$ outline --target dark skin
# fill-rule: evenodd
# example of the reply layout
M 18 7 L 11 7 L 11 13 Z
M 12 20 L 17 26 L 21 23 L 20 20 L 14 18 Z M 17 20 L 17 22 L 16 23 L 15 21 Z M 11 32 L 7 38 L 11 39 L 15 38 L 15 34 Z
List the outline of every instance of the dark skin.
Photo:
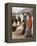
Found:
M 17 22 L 17 21 L 15 17 L 16 16 L 12 16 L 12 19 L 11 21 L 13 24 L 14 20 L 16 24 Z M 15 31 L 17 27 L 12 26 L 12 30 Z
M 24 27 L 24 31 L 23 29 L 22 36 L 25 32 L 26 24 L 24 20 L 23 21 L 24 25 L 23 24 Z
M 19 20 L 20 24 L 21 24 L 21 18 L 19 16 L 17 21 L 16 16 L 12 16 L 12 21 L 11 19 L 12 24 L 15 20 L 16 25 Z M 15 31 L 17 27 L 17 25 L 16 27 L 12 26 L 12 30 Z

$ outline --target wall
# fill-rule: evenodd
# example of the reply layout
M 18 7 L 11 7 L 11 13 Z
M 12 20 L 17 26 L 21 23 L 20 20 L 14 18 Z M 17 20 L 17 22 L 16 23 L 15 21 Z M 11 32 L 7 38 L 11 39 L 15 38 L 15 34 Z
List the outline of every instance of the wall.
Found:
M 14 2 L 15 3 L 37 4 L 37 1 L 36 0 L 0 0 L 0 46 L 36 46 L 36 42 L 24 42 L 24 43 L 8 43 L 8 44 L 4 42 L 5 41 L 5 3 L 7 3 L 7 2 Z M 37 19 L 37 16 L 36 16 L 36 19 Z M 36 20 L 37 21 L 37 20 Z M 37 23 L 37 22 L 36 22 Z M 37 25 L 37 24 L 36 24 Z

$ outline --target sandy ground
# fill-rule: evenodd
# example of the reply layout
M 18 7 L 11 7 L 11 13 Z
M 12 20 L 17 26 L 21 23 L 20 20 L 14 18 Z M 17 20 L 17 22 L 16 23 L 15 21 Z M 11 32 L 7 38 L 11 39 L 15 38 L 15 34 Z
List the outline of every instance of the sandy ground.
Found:
M 23 35 L 15 35 L 15 32 L 12 31 L 12 39 L 28 39 L 24 36 L 27 36 L 25 34 Z M 33 27 L 32 29 L 32 36 L 33 34 Z
M 25 39 L 26 38 L 25 35 L 15 35 L 15 32 L 12 32 L 12 39 Z

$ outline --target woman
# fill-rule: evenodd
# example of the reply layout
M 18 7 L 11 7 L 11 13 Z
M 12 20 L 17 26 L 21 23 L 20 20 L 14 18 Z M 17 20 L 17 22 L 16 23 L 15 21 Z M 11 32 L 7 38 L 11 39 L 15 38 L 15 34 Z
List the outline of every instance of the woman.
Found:
M 32 22 L 32 17 L 28 12 L 28 17 L 26 25 L 26 36 L 33 36 L 31 34 Z

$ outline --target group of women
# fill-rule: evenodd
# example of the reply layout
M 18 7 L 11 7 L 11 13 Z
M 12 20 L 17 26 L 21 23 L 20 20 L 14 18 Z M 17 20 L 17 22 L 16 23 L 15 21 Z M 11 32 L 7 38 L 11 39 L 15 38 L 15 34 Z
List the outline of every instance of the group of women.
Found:
M 25 35 L 27 38 L 28 36 L 31 37 L 32 35 L 31 33 L 32 29 L 31 31 L 32 27 L 32 18 L 31 14 L 27 13 L 23 14 L 22 12 L 22 14 L 18 14 L 14 16 L 12 16 L 12 21 L 11 19 L 12 25 L 12 31 L 15 32 L 15 35 Z

